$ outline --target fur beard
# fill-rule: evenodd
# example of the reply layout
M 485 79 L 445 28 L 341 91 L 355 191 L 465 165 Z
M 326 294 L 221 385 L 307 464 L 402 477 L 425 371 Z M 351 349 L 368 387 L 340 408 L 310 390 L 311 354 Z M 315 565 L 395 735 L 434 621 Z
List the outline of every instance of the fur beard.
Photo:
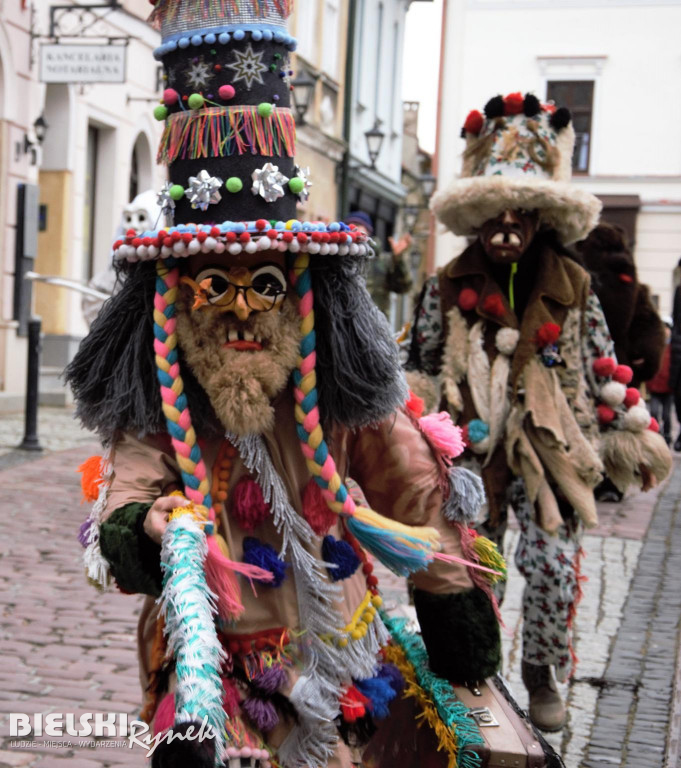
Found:
M 300 335 L 299 324 L 294 301 L 287 296 L 280 311 L 253 312 L 246 322 L 239 322 L 232 313 L 224 313 L 210 306 L 191 312 L 184 302 L 178 302 L 177 327 L 178 341 L 186 362 L 207 394 L 224 428 L 240 436 L 271 430 L 274 425 L 274 410 L 271 402 L 285 387 L 299 355 Z M 262 338 L 264 347 L 262 351 L 241 351 L 224 348 L 230 329 L 249 331 Z

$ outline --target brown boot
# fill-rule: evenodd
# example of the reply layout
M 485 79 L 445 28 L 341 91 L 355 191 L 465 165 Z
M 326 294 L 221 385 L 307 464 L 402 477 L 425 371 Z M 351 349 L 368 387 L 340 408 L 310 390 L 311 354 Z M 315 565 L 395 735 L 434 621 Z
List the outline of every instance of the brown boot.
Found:
M 560 730 L 565 725 L 566 717 L 565 706 L 558 692 L 551 668 L 547 665 L 535 665 L 522 660 L 522 680 L 529 694 L 530 700 L 529 712 L 532 723 L 541 730 L 551 732 Z

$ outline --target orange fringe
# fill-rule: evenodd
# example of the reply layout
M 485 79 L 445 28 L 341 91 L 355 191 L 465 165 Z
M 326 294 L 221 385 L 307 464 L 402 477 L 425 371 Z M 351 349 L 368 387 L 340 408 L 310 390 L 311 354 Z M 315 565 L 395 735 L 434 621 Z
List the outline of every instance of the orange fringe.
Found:
M 83 495 L 83 500 L 92 503 L 96 501 L 98 497 L 101 483 L 103 478 L 101 466 L 102 456 L 95 455 L 90 457 L 78 467 L 78 471 L 82 473 L 81 482 L 81 487 Z

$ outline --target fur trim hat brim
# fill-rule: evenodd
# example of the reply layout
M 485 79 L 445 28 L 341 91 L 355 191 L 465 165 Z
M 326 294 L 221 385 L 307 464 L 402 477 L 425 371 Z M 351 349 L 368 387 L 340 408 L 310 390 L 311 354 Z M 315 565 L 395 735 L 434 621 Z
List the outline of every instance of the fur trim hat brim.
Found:
M 499 175 L 457 179 L 447 188 L 434 194 L 431 200 L 430 208 L 442 223 L 456 235 L 473 236 L 484 223 L 499 216 L 504 210 L 513 209 L 537 210 L 543 227 L 555 230 L 561 242 L 565 245 L 584 239 L 597 224 L 602 206 L 601 201 L 595 196 L 568 183 L 548 180 L 533 182 Z

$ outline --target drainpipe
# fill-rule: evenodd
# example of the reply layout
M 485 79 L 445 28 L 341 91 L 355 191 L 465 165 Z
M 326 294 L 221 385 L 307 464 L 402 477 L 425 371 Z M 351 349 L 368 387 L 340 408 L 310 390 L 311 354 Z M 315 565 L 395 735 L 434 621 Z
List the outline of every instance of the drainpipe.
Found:
M 341 163 L 339 219 L 344 220 L 349 213 L 350 175 L 350 164 L 351 152 L 350 148 L 352 117 L 352 107 L 354 84 L 354 59 L 357 5 L 358 0 L 349 0 L 348 12 L 344 94 L 343 105 L 343 122 L 342 137 L 345 143 L 345 149 Z

